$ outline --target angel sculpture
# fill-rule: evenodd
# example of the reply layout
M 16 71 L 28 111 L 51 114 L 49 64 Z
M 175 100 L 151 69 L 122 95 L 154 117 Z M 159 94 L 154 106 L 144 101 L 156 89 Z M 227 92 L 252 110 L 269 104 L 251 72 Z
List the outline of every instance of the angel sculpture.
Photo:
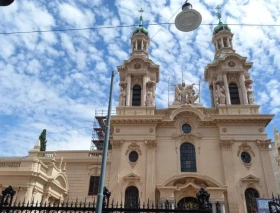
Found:
M 187 92 L 187 98 L 186 103 L 189 104 L 194 104 L 197 99 L 198 99 L 198 95 L 195 95 L 195 89 L 194 91 L 193 86 L 194 84 L 187 86 L 186 90 Z
M 175 87 L 175 96 L 174 100 L 173 105 L 179 105 L 181 102 L 181 98 L 180 100 L 181 94 L 181 88 L 182 88 L 181 84 L 177 84 Z

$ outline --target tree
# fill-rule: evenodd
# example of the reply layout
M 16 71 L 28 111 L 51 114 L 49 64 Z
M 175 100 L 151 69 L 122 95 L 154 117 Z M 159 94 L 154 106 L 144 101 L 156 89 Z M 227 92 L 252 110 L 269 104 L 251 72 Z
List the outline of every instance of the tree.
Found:
M 46 129 L 44 129 L 39 137 L 40 143 L 40 151 L 46 151 L 46 142 L 47 144 L 46 135 Z

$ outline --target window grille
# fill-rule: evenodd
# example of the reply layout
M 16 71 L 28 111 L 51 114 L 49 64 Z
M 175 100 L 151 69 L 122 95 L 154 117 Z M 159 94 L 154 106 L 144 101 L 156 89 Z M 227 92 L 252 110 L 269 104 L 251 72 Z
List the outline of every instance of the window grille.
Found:
M 193 144 L 189 143 L 183 143 L 180 148 L 180 156 L 181 168 L 181 172 L 196 172 L 196 159 L 195 148 Z
M 257 190 L 253 188 L 247 188 L 245 191 L 245 195 L 247 211 L 249 213 L 254 213 L 258 211 L 256 211 L 257 209 L 256 198 L 259 198 L 259 194 Z
M 90 179 L 89 188 L 88 195 L 96 195 L 98 194 L 99 178 L 101 177 L 97 176 L 91 176 Z
M 126 189 L 125 194 L 125 206 L 128 207 L 137 207 L 138 202 L 139 198 L 139 192 L 137 188 L 138 187 L 132 186 L 130 186 Z

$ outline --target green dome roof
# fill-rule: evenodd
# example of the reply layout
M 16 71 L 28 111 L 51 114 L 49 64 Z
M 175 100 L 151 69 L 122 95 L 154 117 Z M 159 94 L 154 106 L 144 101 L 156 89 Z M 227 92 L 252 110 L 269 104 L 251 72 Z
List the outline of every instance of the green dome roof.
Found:
M 223 24 L 221 20 L 221 16 L 220 9 L 222 9 L 218 6 L 216 9 L 218 10 L 218 15 L 219 23 L 214 29 L 213 35 L 214 33 L 214 35 L 221 31 L 225 29 L 226 30 L 231 31 L 230 27 L 226 24 Z
M 218 25 L 214 28 L 214 32 L 213 33 L 214 35 L 221 31 L 225 29 L 226 30 L 231 31 L 230 27 L 226 24 L 224 24 L 220 21 Z
M 148 30 L 147 29 L 143 27 L 143 19 L 141 15 L 140 18 L 140 23 L 138 27 L 133 31 L 133 35 L 135 35 L 135 34 L 140 32 L 141 33 L 146 34 L 144 35 L 148 35 Z

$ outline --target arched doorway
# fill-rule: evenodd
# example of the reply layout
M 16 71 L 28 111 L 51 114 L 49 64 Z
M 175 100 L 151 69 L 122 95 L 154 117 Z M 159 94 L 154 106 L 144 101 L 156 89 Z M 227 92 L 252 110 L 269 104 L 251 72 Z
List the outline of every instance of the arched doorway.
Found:
M 246 201 L 247 213 L 253 213 L 257 212 L 257 209 L 256 198 L 259 198 L 259 194 L 257 190 L 253 188 L 247 188 L 245 191 L 245 197 Z
M 139 196 L 139 192 L 137 187 L 134 186 L 130 186 L 126 188 L 125 193 L 125 207 L 136 207 L 138 204 Z
M 197 198 L 191 197 L 186 197 L 182 199 L 177 203 L 177 208 L 179 209 L 186 210 L 197 209 L 198 207 L 198 203 Z

